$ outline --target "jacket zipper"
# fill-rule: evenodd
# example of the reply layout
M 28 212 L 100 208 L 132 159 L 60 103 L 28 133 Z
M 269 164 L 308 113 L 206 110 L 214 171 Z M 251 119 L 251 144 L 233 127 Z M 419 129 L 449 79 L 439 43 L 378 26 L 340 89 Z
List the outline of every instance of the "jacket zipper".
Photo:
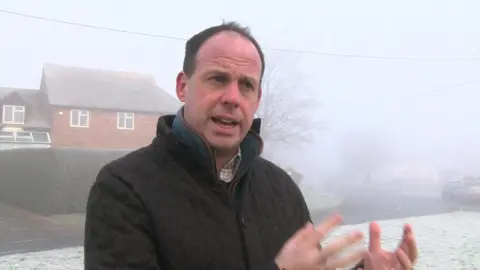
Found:
M 246 172 L 242 172 L 235 175 L 232 185 L 229 191 L 227 188 L 227 194 L 233 204 L 238 229 L 242 247 L 242 256 L 247 269 L 248 270 L 250 269 L 250 267 L 247 250 L 245 239 L 245 235 L 243 231 L 243 226 L 241 219 L 241 210 L 240 212 L 241 207 L 240 203 L 241 199 L 236 199 L 236 190 L 240 177 L 238 177 Z M 216 166 L 215 153 L 214 151 L 205 140 L 200 136 L 205 145 L 209 150 L 210 159 L 211 163 L 211 168 L 216 181 L 221 181 L 218 174 Z

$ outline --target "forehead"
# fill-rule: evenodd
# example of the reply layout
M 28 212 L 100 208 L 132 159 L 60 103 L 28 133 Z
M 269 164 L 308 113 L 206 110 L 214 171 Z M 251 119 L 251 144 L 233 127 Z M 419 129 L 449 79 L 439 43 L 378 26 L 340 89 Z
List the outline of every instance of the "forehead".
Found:
M 239 34 L 234 32 L 222 32 L 215 35 L 205 42 L 198 52 L 196 61 L 197 63 L 197 67 L 201 69 L 210 69 L 208 68 L 236 71 L 259 77 L 261 73 L 262 65 L 259 52 L 251 41 Z

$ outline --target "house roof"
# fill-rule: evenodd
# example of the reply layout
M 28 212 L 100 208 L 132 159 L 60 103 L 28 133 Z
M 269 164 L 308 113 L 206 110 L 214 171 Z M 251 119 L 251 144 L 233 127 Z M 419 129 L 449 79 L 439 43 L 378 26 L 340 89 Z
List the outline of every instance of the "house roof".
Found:
M 0 87 L 0 100 L 1 100 L 12 91 L 11 88 Z
M 45 86 L 48 96 L 49 104 L 58 106 L 77 107 L 103 109 L 130 112 L 174 113 L 181 107 L 181 102 L 167 93 L 156 85 L 155 79 L 150 75 L 132 73 L 117 71 L 113 71 L 64 66 L 49 64 L 45 64 L 43 69 L 42 82 Z
M 46 100 L 45 93 L 38 90 L 28 89 L 2 88 L 0 88 L 0 93 L 6 93 L 4 96 L 0 98 L 8 103 L 8 100 L 16 100 L 20 99 L 24 101 L 26 106 L 27 115 L 23 127 L 32 128 L 50 128 L 50 122 L 47 116 L 48 105 Z
M 22 91 L 23 92 L 36 91 L 33 89 L 24 89 L 18 88 L 4 87 L 0 87 L 0 100 L 3 99 L 10 94 L 10 93 L 15 91 L 16 92 Z

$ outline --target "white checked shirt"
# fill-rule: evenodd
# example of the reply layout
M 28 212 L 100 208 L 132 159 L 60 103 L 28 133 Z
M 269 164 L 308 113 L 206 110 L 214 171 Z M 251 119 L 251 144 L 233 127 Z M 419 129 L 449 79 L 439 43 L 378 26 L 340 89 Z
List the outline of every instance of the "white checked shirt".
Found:
M 227 183 L 232 181 L 233 180 L 238 169 L 241 161 L 241 153 L 240 148 L 238 152 L 225 166 L 221 167 L 223 168 L 219 171 L 219 176 L 222 181 L 227 182 Z

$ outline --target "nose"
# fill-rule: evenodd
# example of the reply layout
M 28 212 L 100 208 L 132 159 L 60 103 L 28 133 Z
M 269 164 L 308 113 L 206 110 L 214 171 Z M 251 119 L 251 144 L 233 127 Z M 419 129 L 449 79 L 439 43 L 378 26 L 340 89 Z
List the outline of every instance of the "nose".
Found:
M 234 82 L 232 82 L 224 89 L 222 97 L 222 100 L 221 100 L 223 104 L 232 106 L 236 107 L 240 104 L 239 103 L 241 96 L 240 90 L 238 84 Z

